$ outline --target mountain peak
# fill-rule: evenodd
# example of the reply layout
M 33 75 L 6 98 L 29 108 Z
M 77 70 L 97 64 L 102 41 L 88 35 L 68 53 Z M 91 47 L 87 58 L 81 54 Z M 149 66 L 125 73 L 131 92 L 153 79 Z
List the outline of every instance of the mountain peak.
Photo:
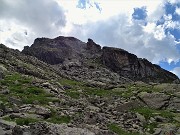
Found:
M 158 66 L 153 64 L 147 60 L 146 59 L 138 58 L 136 55 L 132 54 L 125 50 L 119 48 L 109 47 L 103 47 L 101 50 L 101 46 L 97 44 L 91 39 L 89 38 L 87 43 L 85 43 L 73 37 L 68 37 L 60 36 L 58 37 L 53 39 L 43 38 L 37 38 L 33 44 L 33 45 L 29 47 L 25 47 L 22 53 L 29 55 L 34 56 L 43 61 L 49 64 L 55 65 L 60 64 L 64 65 L 63 64 L 67 59 L 72 60 L 76 60 L 82 63 L 81 68 L 87 66 L 88 64 L 92 65 L 92 62 L 97 65 L 99 64 L 100 65 L 95 68 L 100 68 L 104 67 L 111 71 L 112 72 L 116 73 L 119 75 L 134 81 L 159 82 L 173 82 L 173 81 L 178 79 L 178 77 L 172 73 L 163 69 L 162 68 Z

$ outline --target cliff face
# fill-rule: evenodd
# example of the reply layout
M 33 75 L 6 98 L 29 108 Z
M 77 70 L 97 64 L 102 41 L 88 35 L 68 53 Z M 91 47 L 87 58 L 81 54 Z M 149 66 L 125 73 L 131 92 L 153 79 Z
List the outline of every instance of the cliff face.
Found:
M 172 73 L 167 71 L 163 69 L 157 65 L 152 64 L 152 63 L 145 59 L 138 58 L 137 56 L 126 51 L 125 50 L 111 47 L 103 47 L 101 50 L 101 46 L 95 43 L 92 39 L 88 39 L 88 40 L 87 44 L 73 37 L 63 37 L 61 36 L 54 39 L 40 38 L 36 39 L 31 47 L 25 47 L 22 53 L 34 56 L 43 61 L 49 64 L 55 65 L 58 64 L 63 64 L 68 59 L 69 62 L 75 59 L 81 62 L 84 67 L 84 63 L 89 63 L 89 61 L 97 62 L 97 59 L 100 65 L 100 67 L 105 67 L 113 72 L 118 73 L 119 75 L 124 77 L 135 81 L 158 82 L 173 82 L 174 80 L 178 80 L 178 77 Z
M 177 79 L 177 76 L 172 73 L 161 68 L 160 66 L 153 64 L 147 60 L 138 58 L 137 57 L 136 55 L 127 52 L 127 51 L 120 49 L 108 47 L 105 47 L 101 50 L 103 50 L 102 59 L 104 65 L 123 76 L 126 77 L 130 78 L 134 80 L 142 80 L 148 82 L 153 80 L 157 82 L 168 82 L 168 81 L 172 82 L 172 81 Z

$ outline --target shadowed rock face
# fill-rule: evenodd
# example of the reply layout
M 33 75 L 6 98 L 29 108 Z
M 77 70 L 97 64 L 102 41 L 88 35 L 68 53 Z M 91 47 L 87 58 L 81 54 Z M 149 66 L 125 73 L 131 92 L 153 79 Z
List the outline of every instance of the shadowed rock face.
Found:
M 95 43 L 92 39 L 88 39 L 88 40 L 87 44 L 73 37 L 66 37 L 60 36 L 54 39 L 42 38 L 37 38 L 34 42 L 31 47 L 25 47 L 22 53 L 37 57 L 39 59 L 51 65 L 62 64 L 68 59 L 68 61 L 70 61 L 76 59 L 82 63 L 82 66 L 84 66 L 83 63 L 89 63 L 89 60 L 95 60 L 93 61 L 99 60 L 101 66 L 105 66 L 108 69 L 119 74 L 119 75 L 136 81 L 139 80 L 149 82 L 149 81 L 156 82 L 171 82 L 175 80 L 178 80 L 178 77 L 172 73 L 169 72 L 163 69 L 157 65 L 155 65 L 145 59 L 141 59 L 137 57 L 137 56 L 126 51 L 125 50 L 111 47 L 103 47 L 101 50 L 101 46 Z
M 170 81 L 171 82 L 174 80 L 178 79 L 177 76 L 172 73 L 161 68 L 160 66 L 153 64 L 147 60 L 138 58 L 137 57 L 136 55 L 127 52 L 127 51 L 120 49 L 109 47 L 103 47 L 103 51 L 102 58 L 103 64 L 115 72 L 116 72 L 125 77 L 132 78 L 130 79 L 136 80 L 151 81 L 153 80 L 157 82 L 166 82 Z
M 65 60 L 66 59 L 79 58 L 81 52 L 85 47 L 84 43 L 79 40 L 72 37 L 65 38 L 61 36 L 54 39 L 42 38 L 37 38 L 34 42 L 31 47 L 26 46 L 22 52 L 22 53 L 37 57 L 39 59 L 49 64 L 53 64 L 52 65 L 63 63 Z
M 87 46 L 87 50 L 88 50 L 92 53 L 96 53 L 101 52 L 101 46 L 95 43 L 92 39 L 88 39 Z

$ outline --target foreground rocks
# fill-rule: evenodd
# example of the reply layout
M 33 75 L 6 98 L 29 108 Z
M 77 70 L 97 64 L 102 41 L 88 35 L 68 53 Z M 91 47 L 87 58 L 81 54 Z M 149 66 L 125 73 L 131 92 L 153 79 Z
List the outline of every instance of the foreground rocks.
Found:
M 30 135 L 42 135 L 40 134 L 45 135 L 82 135 L 80 134 L 85 135 L 95 135 L 94 133 L 89 131 L 90 130 L 78 128 L 73 127 L 69 127 L 65 124 L 57 125 L 59 124 L 54 124 L 43 122 L 38 122 L 40 123 L 31 124 L 29 127 L 25 126 L 27 127 L 18 126 L 14 127 L 12 131 L 12 135 L 25 135 L 23 134 Z

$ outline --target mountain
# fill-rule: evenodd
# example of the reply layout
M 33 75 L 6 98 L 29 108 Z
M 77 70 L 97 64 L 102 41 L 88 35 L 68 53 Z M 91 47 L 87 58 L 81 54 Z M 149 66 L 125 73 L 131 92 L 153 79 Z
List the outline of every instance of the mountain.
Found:
M 100 65 L 95 68 L 103 67 L 113 72 L 118 74 L 120 76 L 124 77 L 133 81 L 156 82 L 172 82 L 179 79 L 178 78 L 178 77 L 172 73 L 163 69 L 159 66 L 152 63 L 145 59 L 138 58 L 137 56 L 126 51 L 125 50 L 111 47 L 103 47 L 101 50 L 101 46 L 95 43 L 92 39 L 88 39 L 88 43 L 83 43 L 83 42 L 73 37 L 65 37 L 61 36 L 54 39 L 43 38 L 39 38 L 35 40 L 33 44 L 30 47 L 26 46 L 22 52 L 24 54 L 33 56 L 47 63 L 52 65 L 63 64 L 67 62 L 68 60 L 68 63 L 72 63 L 74 60 L 78 61 L 79 68 L 81 68 L 87 66 L 87 63 L 92 64 L 93 63 L 89 61 L 92 61 Z M 81 62 L 81 66 L 79 65 Z
M 92 135 L 149 135 L 180 134 L 180 86 L 179 79 L 173 74 L 149 62 L 145 59 L 138 58 L 134 55 L 122 49 L 107 47 L 102 47 L 90 39 L 85 43 L 73 37 L 65 37 L 61 36 L 54 39 L 44 38 L 37 38 L 30 47 L 25 47 L 22 52 L 9 48 L 0 43 L 0 135 Z

